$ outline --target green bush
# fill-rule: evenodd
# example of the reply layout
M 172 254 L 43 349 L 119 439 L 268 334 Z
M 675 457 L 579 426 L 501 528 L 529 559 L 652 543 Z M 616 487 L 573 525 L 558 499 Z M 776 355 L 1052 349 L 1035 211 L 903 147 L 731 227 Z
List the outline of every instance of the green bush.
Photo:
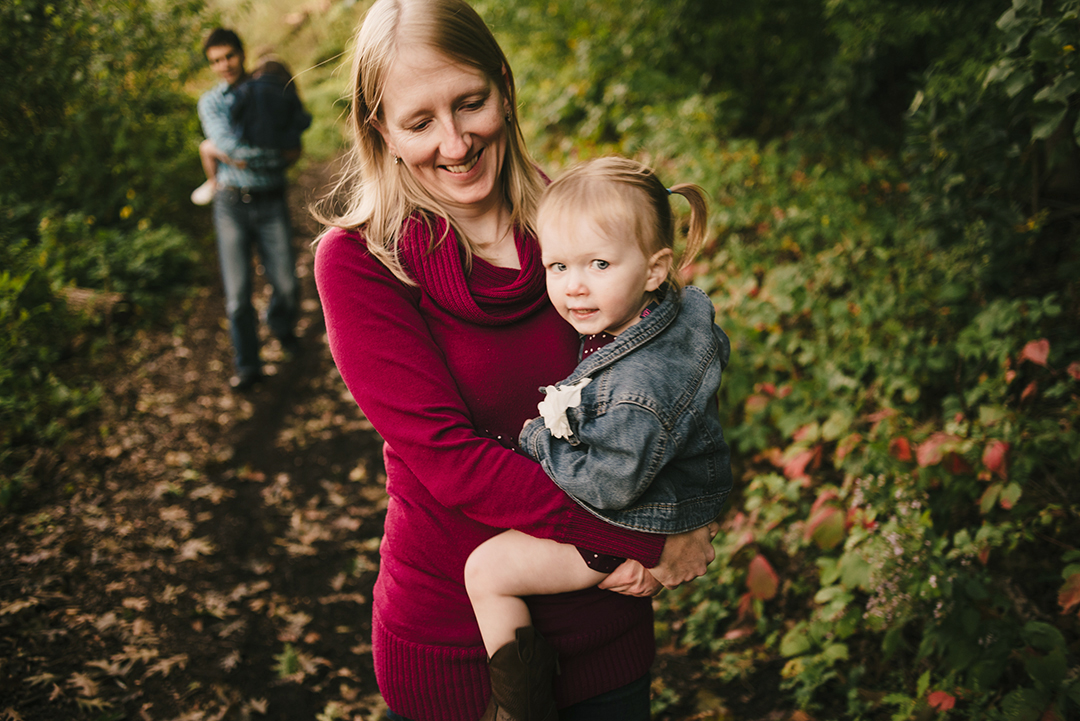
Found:
M 183 86 L 203 64 L 200 42 L 205 12 L 202 0 L 166 3 L 143 0 L 109 0 L 87 4 L 73 0 L 10 0 L 0 5 L 0 70 L 6 79 L 0 123 L 0 156 L 5 157 L 5 172 L 0 178 L 0 197 L 6 205 L 16 199 L 85 212 L 107 225 L 126 212 L 141 217 L 180 218 L 184 191 L 198 175 L 195 101 Z
M 190 286 L 204 242 L 188 236 L 199 228 L 192 224 L 187 195 L 200 180 L 195 100 L 184 86 L 204 64 L 199 43 L 209 16 L 202 0 L 162 3 L 155 0 L 107 0 L 88 4 L 71 0 L 8 0 L 0 5 L 0 70 L 6 79 L 0 103 L 0 152 L 5 168 L 0 177 L 0 322 L 3 363 L 0 381 L 0 504 L 5 504 L 39 448 L 61 441 L 67 423 L 93 407 L 99 390 L 89 378 L 60 378 L 58 363 L 73 352 L 72 337 L 87 324 L 62 301 L 64 288 L 75 285 L 121 293 L 143 318 L 153 318 L 173 294 Z

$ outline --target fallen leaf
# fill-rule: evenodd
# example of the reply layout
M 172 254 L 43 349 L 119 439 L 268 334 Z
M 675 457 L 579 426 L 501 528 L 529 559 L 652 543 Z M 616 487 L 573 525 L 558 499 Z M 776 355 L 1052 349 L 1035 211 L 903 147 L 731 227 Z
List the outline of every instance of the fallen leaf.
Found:
M 20 599 L 0 607 L 0 616 L 15 614 L 21 611 L 39 605 L 39 600 L 31 596 L 30 598 Z
M 96 696 L 98 692 L 98 684 L 86 674 L 74 672 L 68 680 L 67 685 L 78 689 L 83 696 L 92 697 Z

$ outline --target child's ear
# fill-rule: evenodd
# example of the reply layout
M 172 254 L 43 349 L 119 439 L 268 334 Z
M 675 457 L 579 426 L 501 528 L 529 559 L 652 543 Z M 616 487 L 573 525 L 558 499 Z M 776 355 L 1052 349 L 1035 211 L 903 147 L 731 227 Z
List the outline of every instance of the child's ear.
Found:
M 645 288 L 648 293 L 657 290 L 666 280 L 670 272 L 673 262 L 673 255 L 672 250 L 667 247 L 651 255 L 648 262 L 648 274 Z

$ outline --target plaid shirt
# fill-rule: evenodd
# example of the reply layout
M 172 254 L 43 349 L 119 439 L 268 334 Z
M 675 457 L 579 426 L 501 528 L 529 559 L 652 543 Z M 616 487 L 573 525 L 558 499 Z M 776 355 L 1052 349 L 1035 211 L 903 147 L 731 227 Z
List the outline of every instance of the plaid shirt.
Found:
M 241 169 L 226 163 L 219 163 L 217 180 L 218 186 L 268 190 L 284 187 L 286 163 L 277 149 L 255 147 L 244 144 L 232 120 L 232 108 L 236 98 L 233 88 L 223 81 L 200 97 L 198 104 L 198 112 L 204 133 L 219 150 L 233 159 L 247 161 L 247 168 Z

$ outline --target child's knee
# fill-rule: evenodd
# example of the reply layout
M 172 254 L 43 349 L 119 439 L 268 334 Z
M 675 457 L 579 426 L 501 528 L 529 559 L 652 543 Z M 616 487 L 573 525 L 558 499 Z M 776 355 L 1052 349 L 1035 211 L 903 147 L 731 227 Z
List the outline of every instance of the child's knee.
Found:
M 477 547 L 470 555 L 466 561 L 464 569 L 464 578 L 467 591 L 471 594 L 475 592 L 488 589 L 492 581 L 492 570 L 496 563 L 494 550 L 492 544 L 484 543 Z

